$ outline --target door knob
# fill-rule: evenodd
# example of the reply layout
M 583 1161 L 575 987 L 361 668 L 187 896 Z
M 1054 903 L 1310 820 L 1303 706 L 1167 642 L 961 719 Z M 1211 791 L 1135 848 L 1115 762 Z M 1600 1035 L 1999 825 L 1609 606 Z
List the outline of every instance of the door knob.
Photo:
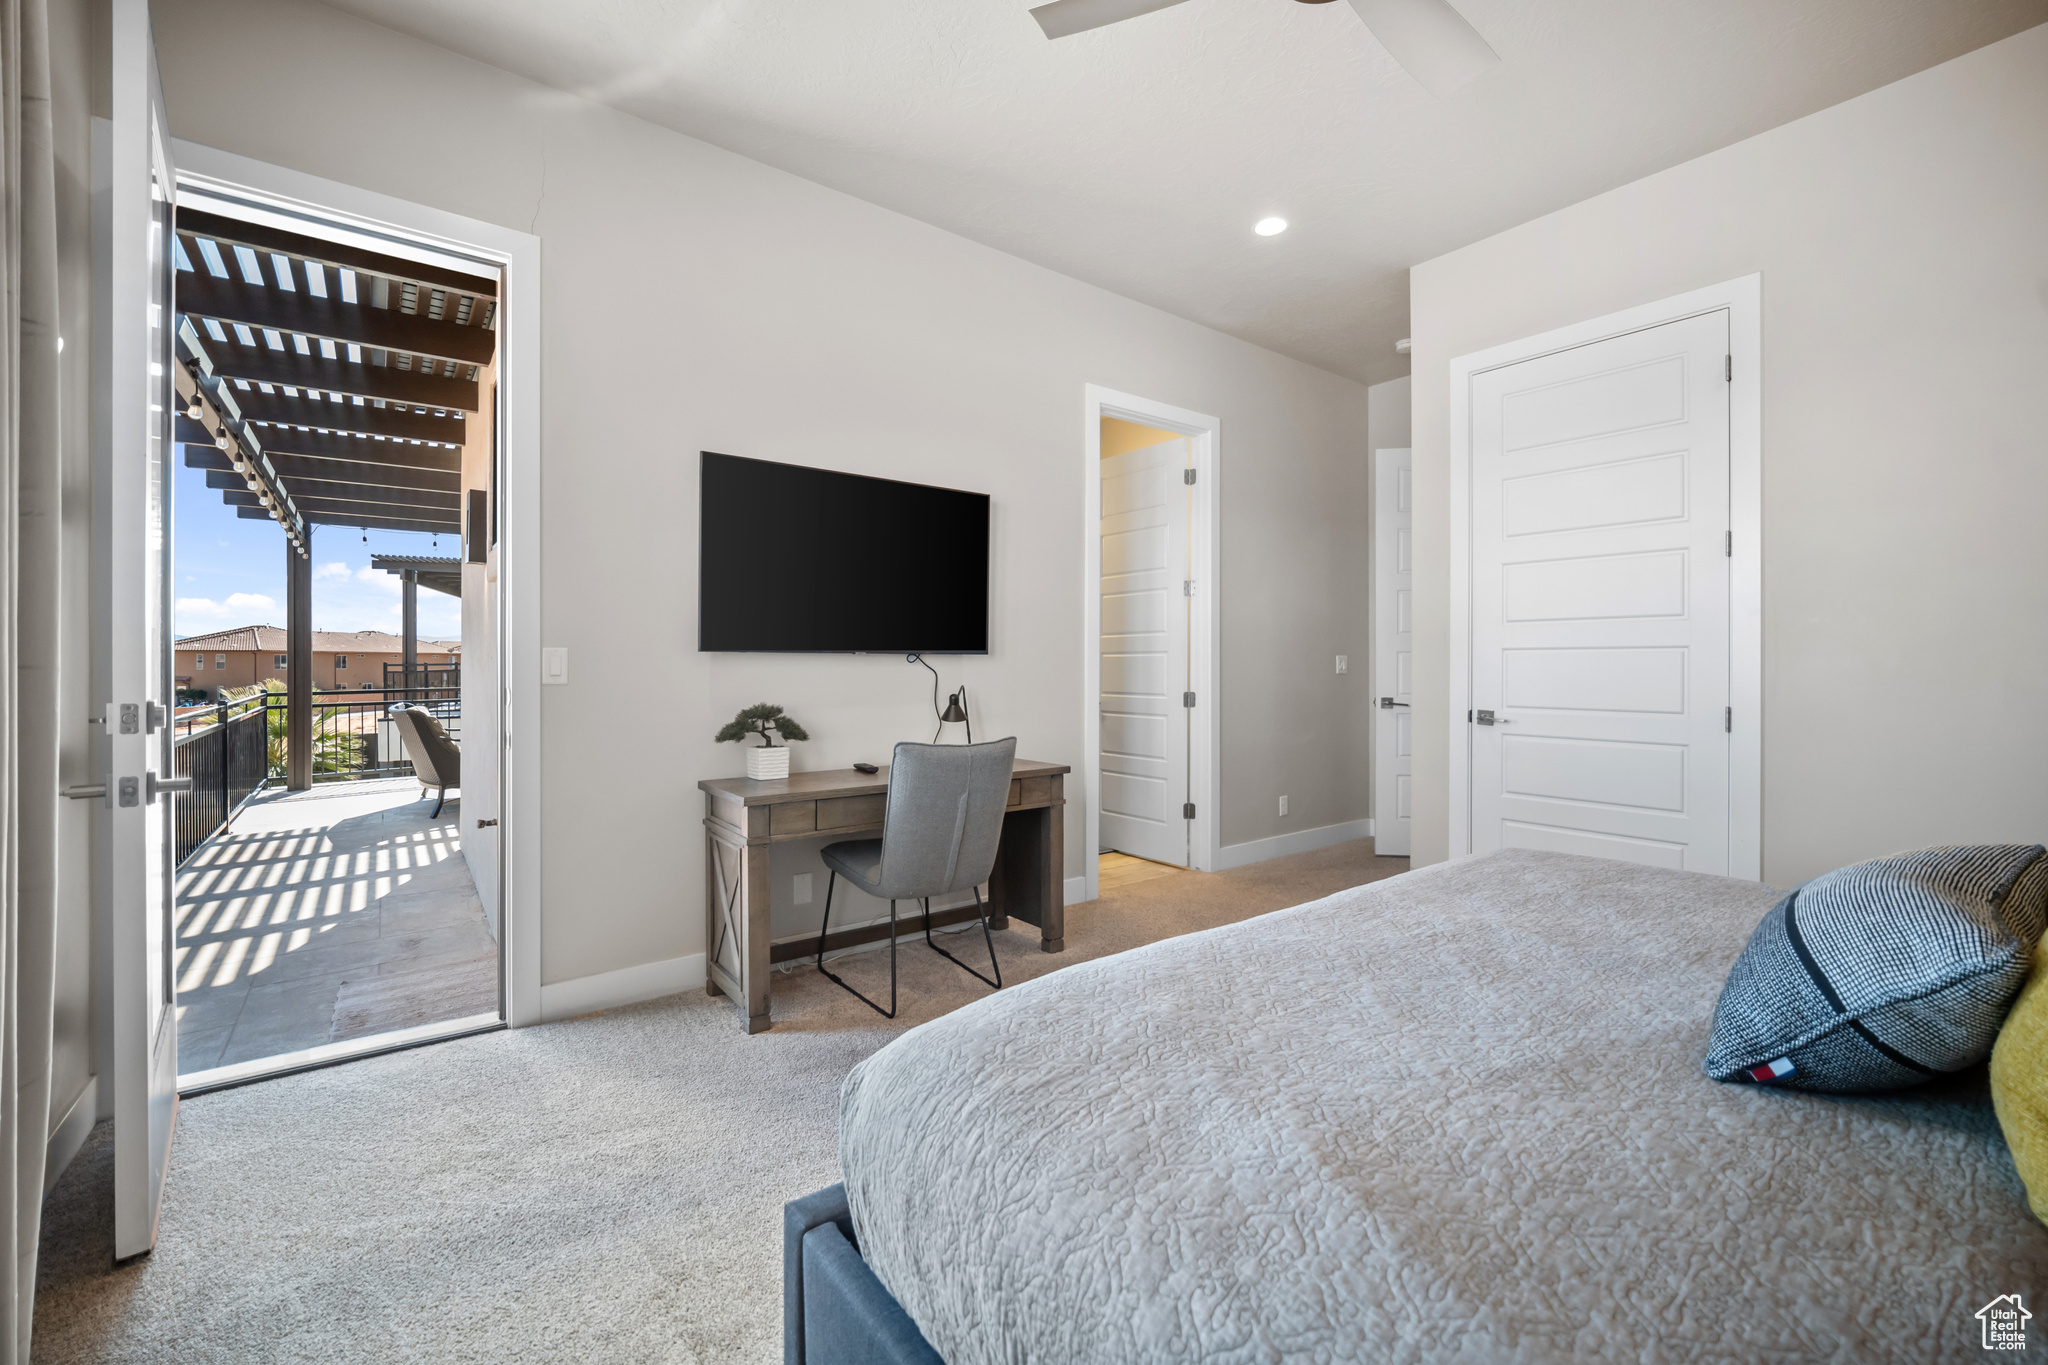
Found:
M 477 828 L 497 827 L 499 821 L 495 818 L 489 819 L 479 819 L 477 822 Z
M 194 779 L 190 777 L 181 777 L 161 778 L 152 771 L 146 774 L 147 799 L 152 802 L 160 795 L 166 793 L 184 793 L 192 791 L 194 786 Z
M 1396 707 L 1408 708 L 1410 704 L 1397 702 L 1391 697 L 1380 697 L 1379 704 L 1382 709 L 1388 709 Z
M 74 785 L 61 789 L 61 795 L 68 799 L 104 799 L 107 794 L 107 786 L 103 783 Z
M 1476 723 L 1483 726 L 1504 725 L 1512 722 L 1504 718 L 1497 718 L 1493 710 L 1478 710 L 1475 714 Z

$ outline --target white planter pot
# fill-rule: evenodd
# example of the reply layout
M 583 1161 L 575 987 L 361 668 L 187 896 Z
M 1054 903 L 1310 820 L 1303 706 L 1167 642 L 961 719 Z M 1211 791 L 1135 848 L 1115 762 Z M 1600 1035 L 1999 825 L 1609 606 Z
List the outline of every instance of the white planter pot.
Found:
M 786 779 L 789 774 L 789 748 L 785 746 L 770 747 L 751 747 L 746 750 L 747 764 L 747 777 L 752 780 L 775 780 Z

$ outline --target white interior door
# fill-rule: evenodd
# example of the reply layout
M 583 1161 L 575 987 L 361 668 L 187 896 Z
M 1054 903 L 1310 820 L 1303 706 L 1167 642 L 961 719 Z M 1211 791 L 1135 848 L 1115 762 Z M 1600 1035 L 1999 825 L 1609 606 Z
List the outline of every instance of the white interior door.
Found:
M 1384 856 L 1406 856 L 1410 853 L 1412 746 L 1412 452 L 1408 449 L 1381 449 L 1374 453 L 1375 506 L 1374 525 L 1374 750 L 1374 852 Z
M 1188 781 L 1190 711 L 1184 700 L 1190 687 L 1189 654 L 1190 500 L 1184 472 L 1189 466 L 1189 440 L 1182 438 L 1102 460 L 1100 696 L 1101 774 L 1100 848 L 1185 867 L 1189 863 Z
M 1472 623 L 1471 811 L 1474 853 L 1510 846 L 1548 849 L 1714 873 L 1728 872 L 1730 601 L 1729 316 L 1725 309 L 1483 372 L 1472 380 Z
M 107 925 L 115 1161 L 115 1255 L 129 1258 L 153 1247 L 175 1115 L 177 1063 L 173 969 L 174 849 L 168 782 L 172 768 L 171 564 L 174 271 L 170 252 L 176 186 L 146 0 L 114 0 L 111 9 L 111 120 L 96 129 L 99 362 L 95 550 L 99 580 L 98 643 L 107 782 L 98 842 L 103 923 Z

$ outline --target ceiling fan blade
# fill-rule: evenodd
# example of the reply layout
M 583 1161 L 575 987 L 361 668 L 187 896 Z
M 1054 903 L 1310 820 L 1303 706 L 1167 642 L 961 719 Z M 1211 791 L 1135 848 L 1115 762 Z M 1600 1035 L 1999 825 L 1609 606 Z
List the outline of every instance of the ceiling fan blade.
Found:
M 1500 63 L 1500 57 L 1461 14 L 1446 0 L 1350 0 L 1352 7 L 1394 58 L 1429 92 L 1440 97 L 1450 95 Z
M 1030 10 L 1031 14 L 1050 40 L 1105 26 L 1179 4 L 1184 0 L 1053 0 Z

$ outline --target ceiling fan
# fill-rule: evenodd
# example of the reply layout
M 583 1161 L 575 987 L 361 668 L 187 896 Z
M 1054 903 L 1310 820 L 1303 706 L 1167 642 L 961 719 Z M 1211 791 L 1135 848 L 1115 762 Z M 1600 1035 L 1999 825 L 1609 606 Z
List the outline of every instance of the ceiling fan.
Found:
M 1439 97 L 1455 92 L 1500 62 L 1499 56 L 1447 0 L 1348 0 L 1352 8 L 1397 61 L 1428 90 Z M 1030 10 L 1049 40 L 1095 29 L 1179 4 L 1184 0 L 1051 0 Z M 1315 5 L 1329 0 L 1300 0 Z

